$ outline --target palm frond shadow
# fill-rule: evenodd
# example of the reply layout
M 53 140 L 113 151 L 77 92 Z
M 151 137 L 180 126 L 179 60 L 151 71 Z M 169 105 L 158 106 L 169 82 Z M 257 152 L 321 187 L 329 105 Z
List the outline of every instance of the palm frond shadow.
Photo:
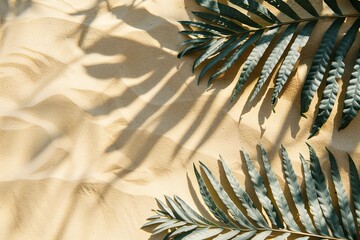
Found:
M 4 0 L 0 1 L 0 24 L 1 24 L 5 23 L 7 18 L 9 14 L 15 14 L 13 15 L 18 16 L 20 15 L 32 6 L 32 0 L 20 0 L 9 2 L 9 0 Z
M 132 160 L 130 165 L 125 168 L 134 169 L 141 165 L 144 156 L 149 155 L 166 133 L 175 127 L 179 122 L 190 114 L 194 106 L 185 102 L 200 98 L 201 91 L 195 91 L 190 87 L 183 88 L 183 78 L 185 70 L 184 65 L 178 62 L 172 55 L 151 46 L 145 45 L 133 40 L 115 36 L 104 36 L 90 46 L 83 46 L 87 54 L 97 53 L 107 57 L 122 55 L 123 59 L 117 62 L 85 65 L 86 72 L 91 76 L 106 81 L 116 82 L 126 78 L 131 87 L 124 85 L 127 89 L 119 95 L 112 98 L 100 105 L 86 111 L 96 116 L 107 115 L 116 110 L 129 106 L 154 88 L 172 69 L 176 68 L 170 79 L 166 81 L 152 98 L 148 99 L 144 108 L 137 112 L 115 138 L 111 145 L 107 148 L 107 152 L 125 151 Z M 175 35 L 173 41 L 161 39 L 164 35 L 163 28 L 168 32 L 176 31 L 177 27 L 161 18 L 153 15 L 144 9 L 127 6 L 120 6 L 110 10 L 113 15 L 122 16 L 121 21 L 136 28 L 148 27 L 137 23 L 133 18 L 150 19 L 164 27 L 146 29 L 148 34 L 162 47 L 176 51 L 176 44 L 172 45 L 168 42 L 176 43 L 180 38 Z M 182 145 L 194 133 L 190 131 L 203 122 L 204 116 L 200 116 L 188 129 L 180 141 Z M 156 120 L 151 131 L 144 130 L 150 119 L 156 115 L 163 110 L 160 118 Z M 204 113 L 214 104 L 216 97 L 212 95 L 201 108 Z M 141 147 L 136 144 L 139 137 L 148 139 L 148 144 Z M 171 159 L 178 154 L 181 149 L 177 143 L 171 155 Z M 123 177 L 129 172 L 120 170 L 115 174 L 119 178 Z M 222 120 L 225 115 L 219 114 L 217 122 Z M 145 80 L 135 80 L 142 76 L 147 76 Z M 138 147 L 136 151 L 131 150 L 133 145 Z M 142 61 L 146 64 L 137 64 Z M 110 50 L 107 46 L 113 46 Z M 171 105 L 167 104 L 171 100 Z M 214 127 L 210 131 L 215 131 Z M 221 111 L 221 105 L 218 110 Z
M 256 80 L 256 85 L 248 99 L 248 103 L 253 103 L 270 78 L 275 78 L 275 87 L 270 101 L 274 108 L 279 98 L 286 89 L 288 82 L 292 79 L 305 50 L 307 45 L 313 42 L 319 26 L 325 29 L 319 46 L 315 49 L 312 61 L 301 92 L 301 108 L 300 113 L 303 117 L 309 109 L 316 92 L 321 93 L 318 110 L 308 138 L 314 137 L 328 120 L 336 102 L 339 91 L 339 82 L 346 82 L 351 79 L 346 90 L 339 94 L 345 96 L 345 100 L 340 102 L 342 113 L 340 129 L 346 128 L 355 117 L 360 107 L 359 98 L 359 54 L 349 62 L 346 57 L 349 52 L 359 52 L 358 33 L 360 22 L 360 6 L 357 1 L 349 0 L 339 5 L 336 1 L 321 1 L 323 6 L 328 5 L 333 15 L 321 15 L 319 6 L 307 1 L 298 1 L 292 2 L 267 0 L 262 3 L 252 0 L 247 1 L 233 0 L 222 1 L 212 0 L 195 0 L 198 4 L 209 11 L 204 12 L 194 11 L 193 14 L 200 20 L 194 21 L 179 21 L 186 29 L 179 33 L 190 37 L 182 43 L 185 47 L 183 51 L 179 53 L 179 57 L 196 52 L 200 52 L 193 65 L 193 69 L 203 66 L 198 77 L 198 82 L 211 71 L 208 83 L 209 87 L 228 70 L 236 66 L 241 69 L 240 76 L 237 80 L 231 96 L 231 101 L 235 101 L 248 83 Z M 319 89 L 320 84 L 325 84 L 325 90 Z M 280 16 L 275 16 L 274 12 L 281 12 Z M 332 22 L 329 26 L 325 26 L 326 21 Z M 295 12 L 295 7 L 300 10 Z
M 263 173 L 259 173 L 257 169 L 247 153 L 243 150 L 246 168 L 246 176 L 250 177 L 254 194 L 243 189 L 230 169 L 220 156 L 220 167 L 222 174 L 219 181 L 204 163 L 200 163 L 201 172 L 194 165 L 194 170 L 204 204 L 213 217 L 200 215 L 187 204 L 178 195 L 173 198 L 165 196 L 165 203 L 157 199 L 159 210 L 154 210 L 155 214 L 142 227 L 156 226 L 152 231 L 153 235 L 161 235 L 163 239 L 226 239 L 323 239 L 358 239 L 360 235 L 360 194 L 358 170 L 352 158 L 348 156 L 350 191 L 350 201 L 347 196 L 336 160 L 333 154 L 328 150 L 328 158 L 330 162 L 331 174 L 330 184 L 327 183 L 320 161 L 314 149 L 308 144 L 310 158 L 309 163 L 300 153 L 300 158 L 303 172 L 302 184 L 299 185 L 298 180 L 286 150 L 282 145 L 280 152 L 283 171 L 288 193 L 282 190 L 276 176 L 271 167 L 264 147 L 260 145 L 262 162 L 261 166 Z M 302 191 L 300 186 L 304 185 Z

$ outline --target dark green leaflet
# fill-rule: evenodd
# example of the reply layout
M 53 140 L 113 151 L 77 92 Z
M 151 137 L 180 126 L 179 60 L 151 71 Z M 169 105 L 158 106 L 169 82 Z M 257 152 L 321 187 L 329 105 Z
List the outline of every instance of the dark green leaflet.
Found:
M 355 66 L 354 65 L 353 71 L 351 75 L 351 78 L 348 85 L 345 98 L 343 112 L 340 129 L 342 129 L 348 126 L 350 122 L 354 119 L 360 109 L 360 51 L 359 51 Z
M 320 45 L 314 57 L 313 61 L 306 79 L 302 89 L 301 98 L 301 115 L 308 111 L 311 102 L 323 79 L 326 72 L 327 67 L 329 63 L 331 54 L 332 54 L 338 32 L 344 21 L 344 19 L 342 18 L 334 21 L 326 32 L 323 37 Z

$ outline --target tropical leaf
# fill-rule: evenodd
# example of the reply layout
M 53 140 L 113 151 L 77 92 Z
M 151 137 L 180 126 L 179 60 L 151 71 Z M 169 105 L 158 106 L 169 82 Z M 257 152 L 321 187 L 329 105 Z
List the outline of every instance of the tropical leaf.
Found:
M 344 128 L 350 123 L 352 119 L 354 119 L 357 113 L 360 109 L 360 50 L 359 52 L 356 63 L 353 70 L 351 80 L 350 78 L 349 84 L 347 88 L 346 97 L 344 103 L 343 115 L 342 117 L 340 129 Z
M 331 168 L 331 174 L 332 178 L 335 188 L 341 215 L 341 219 L 346 233 L 347 238 L 352 239 L 356 239 L 356 228 L 352 214 L 349 206 L 349 202 L 344 188 L 341 179 L 337 164 L 335 159 L 332 153 L 328 150 Z
M 231 68 L 238 68 L 241 72 L 232 92 L 231 101 L 235 100 L 246 84 L 251 80 L 257 82 L 249 99 L 250 104 L 254 100 L 264 86 L 268 79 L 275 75 L 275 87 L 271 101 L 274 105 L 281 93 L 286 90 L 286 83 L 290 81 L 291 73 L 295 72 L 302 55 L 302 49 L 309 43 L 314 43 L 313 30 L 320 26 L 326 29 L 319 46 L 312 44 L 315 48 L 315 54 L 301 92 L 301 115 L 305 116 L 316 93 L 322 97 L 318 101 L 318 110 L 314 122 L 310 132 L 310 137 L 315 135 L 329 118 L 333 109 L 339 93 L 339 81 L 350 82 L 346 92 L 346 96 L 342 110 L 343 114 L 340 129 L 345 128 L 356 116 L 360 107 L 360 91 L 358 63 L 359 57 L 354 61 L 352 60 L 345 64 L 345 56 L 354 50 L 352 44 L 359 32 L 360 10 L 360 4 L 358 0 L 346 0 L 342 1 L 330 0 L 322 0 L 324 6 L 328 6 L 333 13 L 326 15 L 321 15 L 322 9 L 317 9 L 311 0 L 295 0 L 293 4 L 297 4 L 302 7 L 304 11 L 295 11 L 287 1 L 279 0 L 265 0 L 263 4 L 255 0 L 194 0 L 201 6 L 207 9 L 207 12 L 193 12 L 199 21 L 180 21 L 183 25 L 191 29 L 180 32 L 190 37 L 191 41 L 186 42 L 188 46 L 178 55 L 179 57 L 196 52 L 201 52 L 199 57 L 194 61 L 193 70 L 204 63 L 198 78 L 198 83 L 210 71 L 208 86 L 217 78 L 226 77 L 225 73 Z M 343 79 L 344 68 L 354 66 L 350 79 Z M 352 5 L 356 12 L 345 12 L 341 6 L 344 1 L 348 1 L 344 5 Z M 346 29 L 353 24 L 344 36 L 339 29 Z M 327 83 L 324 89 L 319 87 L 323 81 Z M 283 14 L 278 16 L 274 13 L 274 9 Z M 198 42 L 192 39 L 202 39 Z M 254 72 L 255 67 L 260 70 Z M 323 24 L 330 21 L 329 25 Z
M 353 202 L 355 210 L 356 216 L 357 221 L 356 221 L 358 228 L 360 225 L 360 188 L 359 190 L 360 182 L 359 175 L 357 171 L 356 167 L 352 158 L 349 155 L 350 176 L 351 190 Z M 360 229 L 358 229 L 359 230 L 360 232 Z
M 342 78 L 345 69 L 345 65 L 344 60 L 347 53 L 354 41 L 360 26 L 360 18 L 358 18 L 347 32 L 340 44 L 335 54 L 335 57 L 331 64 L 329 75 L 327 78 L 326 85 L 322 98 L 320 103 L 319 110 L 312 128 L 310 134 L 309 139 L 316 134 L 329 117 L 335 103 L 339 89 L 337 81 Z
M 285 176 L 286 181 L 288 185 L 293 199 L 298 212 L 302 224 L 305 228 L 307 232 L 316 233 L 317 233 L 315 229 L 311 219 L 305 208 L 305 204 L 300 190 L 300 186 L 298 184 L 296 175 L 290 161 L 288 154 L 286 150 L 282 145 L 281 147 L 282 166 Z
M 200 188 L 200 192 L 205 204 L 219 221 L 214 223 L 197 213 L 179 197 L 170 198 L 165 196 L 168 206 L 158 200 L 160 210 L 155 211 L 156 215 L 149 218 L 143 227 L 157 226 L 153 228 L 153 234 L 163 233 L 167 235 L 162 239 L 191 239 L 195 240 L 208 239 L 221 240 L 250 239 L 254 240 L 277 239 L 359 239 L 360 234 L 358 230 L 360 226 L 359 209 L 359 176 L 353 160 L 349 157 L 350 182 L 352 195 L 350 201 L 347 197 L 335 158 L 329 150 L 329 155 L 331 170 L 331 184 L 327 184 L 318 158 L 313 148 L 309 144 L 310 162 L 310 170 L 302 154 L 300 158 L 303 168 L 303 180 L 306 187 L 305 192 L 301 191 L 297 177 L 285 148 L 281 145 L 281 156 L 284 175 L 291 194 L 291 201 L 295 203 L 296 209 L 290 210 L 290 200 L 286 199 L 284 192 L 280 186 L 267 158 L 265 148 L 260 144 L 263 165 L 268 184 L 266 186 L 263 178 L 255 168 L 247 153 L 243 151 L 248 173 L 251 178 L 256 195 L 252 197 L 241 187 L 235 176 L 220 156 L 222 168 L 226 176 L 228 186 L 221 183 L 209 169 L 201 162 L 200 166 L 209 181 L 205 182 L 198 170 L 194 167 L 195 174 Z M 217 204 L 214 197 L 215 193 L 222 204 Z M 293 216 L 299 216 L 300 224 L 296 223 Z M 336 192 L 336 198 L 331 197 L 330 191 Z M 267 217 L 264 217 L 261 207 L 264 207 Z M 261 203 L 260 207 L 256 207 L 255 200 Z M 281 225 L 273 223 L 276 217 Z M 335 205 L 340 207 L 338 212 L 334 207 Z M 209 188 L 214 190 L 211 194 Z M 308 197 L 303 199 L 303 194 Z
M 301 115 L 308 111 L 311 102 L 322 81 L 328 65 L 333 48 L 335 44 L 337 35 L 339 30 L 343 23 L 344 19 L 336 19 L 332 24 L 325 33 L 320 45 L 315 55 L 311 66 L 303 87 L 301 97 Z
M 295 41 L 294 42 L 291 46 L 289 51 L 282 64 L 279 70 L 278 75 L 275 81 L 275 87 L 274 92 L 272 98 L 272 104 L 275 104 L 275 102 L 278 97 L 284 86 L 288 80 L 300 56 L 300 52 L 303 47 L 305 46 L 314 27 L 316 23 L 316 21 L 311 21 L 305 25 L 301 31 L 296 37 Z

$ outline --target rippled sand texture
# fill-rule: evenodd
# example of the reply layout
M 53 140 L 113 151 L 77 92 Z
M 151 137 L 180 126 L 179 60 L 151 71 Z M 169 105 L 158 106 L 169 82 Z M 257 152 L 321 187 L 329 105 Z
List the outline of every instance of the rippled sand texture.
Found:
M 313 119 L 300 118 L 299 88 L 303 72 L 307 70 L 306 58 L 300 63 L 299 72 L 288 86 L 276 107 L 276 114 L 272 113 L 268 93 L 251 109 L 245 102 L 251 90 L 251 85 L 235 105 L 230 105 L 229 99 L 236 71 L 232 72 L 206 92 L 206 81 L 197 86 L 191 68 L 194 55 L 178 60 L 175 55 L 182 48 L 177 45 L 185 38 L 177 33 L 182 28 L 176 20 L 192 19 L 191 10 L 197 9 L 193 0 L 154 0 L 134 1 L 127 0 L 69 1 L 28 0 L 24 1 L 1 1 L 0 56 L 0 239 L 150 239 L 150 233 L 139 229 L 156 205 L 154 197 L 177 194 L 194 206 L 202 209 L 196 196 L 197 189 L 191 166 L 201 160 L 217 173 L 219 153 L 225 158 L 243 184 L 249 184 L 245 180 L 239 151 L 243 146 L 254 159 L 257 155 L 256 144 L 261 142 L 267 147 L 274 166 L 282 178 L 277 149 L 282 142 L 287 148 L 301 177 L 297 153 L 306 151 L 305 142 Z M 339 133 L 330 120 L 317 137 L 309 141 L 319 152 L 320 156 L 324 155 L 323 146 L 327 145 L 338 157 L 344 157 L 347 150 L 360 164 L 359 117 L 347 129 Z M 347 162 L 339 162 L 345 178 L 347 173 Z M 334 118 L 337 127 L 339 118 Z

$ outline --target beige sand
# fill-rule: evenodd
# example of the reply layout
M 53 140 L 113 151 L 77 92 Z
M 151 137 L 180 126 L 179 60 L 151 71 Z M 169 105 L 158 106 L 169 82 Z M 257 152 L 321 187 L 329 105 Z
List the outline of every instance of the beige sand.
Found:
M 313 119 L 299 118 L 299 88 L 309 60 L 305 58 L 300 64 L 299 71 L 276 107 L 276 114 L 271 113 L 270 95 L 266 94 L 252 110 L 244 104 L 250 92 L 251 86 L 233 107 L 228 103 L 233 84 L 230 80 L 217 81 L 211 91 L 207 91 L 205 82 L 196 87 L 195 76 L 191 73 L 192 57 L 179 60 L 176 56 L 183 37 L 177 33 L 181 28 L 177 20 L 192 19 L 190 10 L 197 9 L 193 0 L 149 0 L 139 1 L 123 0 L 95 1 L 57 0 L 28 0 L 15 7 L 16 0 L 11 2 L 7 12 L 4 4 L 0 6 L 2 19 L 0 57 L 0 239 L 149 239 L 151 233 L 139 229 L 156 205 L 154 197 L 177 194 L 194 206 L 199 206 L 199 201 L 193 192 L 197 190 L 191 165 L 201 160 L 217 173 L 217 158 L 220 153 L 233 168 L 241 183 L 245 183 L 239 151 L 244 146 L 254 159 L 257 154 L 255 145 L 261 142 L 268 148 L 273 165 L 281 176 L 277 150 L 281 142 L 287 147 L 295 166 L 299 171 L 298 152 L 306 153 L 305 142 Z M 325 155 L 324 146 L 328 146 L 339 157 L 345 157 L 345 151 L 351 154 L 359 167 L 360 154 L 359 137 L 359 117 L 345 130 L 338 132 L 332 123 L 334 115 L 317 136 L 310 141 L 321 157 Z M 347 162 L 339 162 L 344 178 L 347 174 Z M 335 126 L 339 125 L 339 116 L 336 116 Z M 307 50 L 311 58 L 311 45 Z

